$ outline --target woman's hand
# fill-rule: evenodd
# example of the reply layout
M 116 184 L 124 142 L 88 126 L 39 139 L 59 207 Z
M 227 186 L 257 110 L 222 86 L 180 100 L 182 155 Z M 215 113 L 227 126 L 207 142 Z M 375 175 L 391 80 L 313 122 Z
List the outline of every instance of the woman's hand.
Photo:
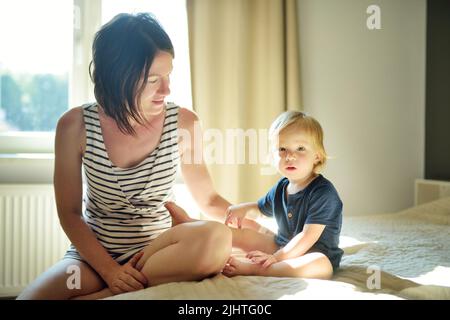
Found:
M 108 286 L 113 293 L 113 294 L 117 294 L 139 290 L 145 288 L 147 284 L 147 280 L 145 276 L 139 271 L 135 267 L 138 261 L 144 253 L 143 250 L 132 257 L 126 264 L 122 265 L 117 265 L 116 268 L 111 271 L 109 275 L 105 280 Z
M 263 265 L 262 266 L 262 268 L 267 268 L 271 265 L 277 262 L 279 262 L 275 256 L 261 251 L 251 251 L 245 256 L 248 258 L 254 263 Z
M 240 230 L 242 227 L 242 222 L 244 219 L 248 211 L 248 208 L 244 205 L 240 204 L 242 205 L 233 205 L 227 208 L 226 214 L 225 225 L 229 225 L 230 223 L 234 226 L 237 226 Z

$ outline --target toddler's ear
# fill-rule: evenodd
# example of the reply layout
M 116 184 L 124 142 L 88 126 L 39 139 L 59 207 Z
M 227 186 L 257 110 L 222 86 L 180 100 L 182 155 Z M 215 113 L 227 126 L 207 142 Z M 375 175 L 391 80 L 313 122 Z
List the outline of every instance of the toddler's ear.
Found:
M 314 161 L 314 165 L 316 165 L 320 163 L 321 161 L 320 157 L 319 157 L 318 153 L 315 153 Z

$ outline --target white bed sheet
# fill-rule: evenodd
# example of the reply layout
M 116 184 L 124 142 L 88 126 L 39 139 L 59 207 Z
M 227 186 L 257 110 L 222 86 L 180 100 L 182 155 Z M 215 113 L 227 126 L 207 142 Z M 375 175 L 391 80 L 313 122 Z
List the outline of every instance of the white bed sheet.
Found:
M 191 300 L 196 299 L 231 299 L 235 300 L 286 299 L 450 299 L 450 197 L 395 213 L 344 218 L 340 245 L 345 252 L 340 269 L 331 280 L 321 280 L 247 276 L 228 278 L 220 274 L 212 278 L 197 282 L 180 282 L 161 285 L 134 292 L 114 296 L 107 299 L 148 299 L 152 300 L 165 299 Z M 381 269 L 380 287 L 371 289 L 369 284 L 376 285 L 370 267 Z

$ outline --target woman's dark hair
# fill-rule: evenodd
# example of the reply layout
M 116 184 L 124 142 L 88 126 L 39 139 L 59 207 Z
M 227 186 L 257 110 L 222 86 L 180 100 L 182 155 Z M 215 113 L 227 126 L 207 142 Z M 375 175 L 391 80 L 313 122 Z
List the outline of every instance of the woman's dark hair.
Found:
M 95 98 L 103 108 L 106 114 L 114 119 L 123 133 L 136 134 L 130 123 L 130 118 L 144 125 L 145 121 L 139 112 L 140 108 L 139 103 L 141 93 L 145 86 L 150 67 L 157 52 L 161 51 L 170 52 L 174 57 L 174 51 L 172 43 L 169 37 L 162 27 L 154 17 L 147 13 L 130 14 L 122 13 L 117 15 L 96 33 L 92 47 L 93 57 L 89 67 L 89 72 L 94 85 Z M 145 80 L 139 85 L 141 77 Z

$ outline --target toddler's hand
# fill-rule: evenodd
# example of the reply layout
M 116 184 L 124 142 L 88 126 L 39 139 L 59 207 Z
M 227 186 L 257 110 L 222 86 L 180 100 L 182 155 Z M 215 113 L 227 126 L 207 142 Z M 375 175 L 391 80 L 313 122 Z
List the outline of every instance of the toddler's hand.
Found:
M 270 254 L 260 251 L 251 251 L 245 256 L 248 258 L 254 263 L 262 265 L 262 268 L 267 268 L 271 265 L 279 261 L 273 256 L 275 255 Z

